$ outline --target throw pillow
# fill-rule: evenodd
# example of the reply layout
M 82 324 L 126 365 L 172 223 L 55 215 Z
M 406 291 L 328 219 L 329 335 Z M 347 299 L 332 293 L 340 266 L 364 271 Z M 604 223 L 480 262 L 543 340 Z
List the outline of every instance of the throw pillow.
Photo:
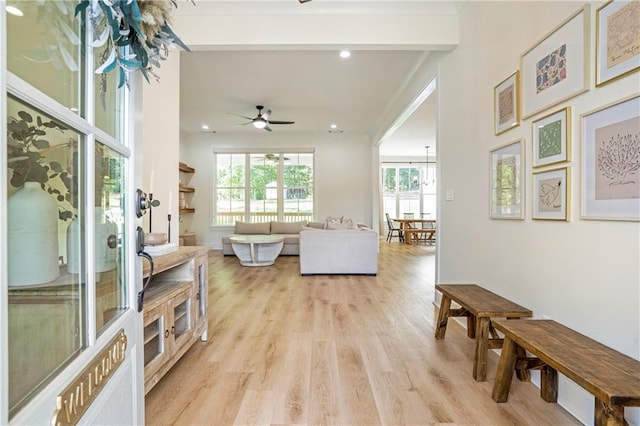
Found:
M 234 234 L 261 234 L 270 235 L 270 222 L 258 223 L 250 223 L 246 222 L 236 221 Z
M 349 230 L 354 229 L 354 227 L 353 223 L 349 220 L 348 222 L 338 223 L 332 223 L 332 222 L 327 224 L 327 229 L 334 230 Z

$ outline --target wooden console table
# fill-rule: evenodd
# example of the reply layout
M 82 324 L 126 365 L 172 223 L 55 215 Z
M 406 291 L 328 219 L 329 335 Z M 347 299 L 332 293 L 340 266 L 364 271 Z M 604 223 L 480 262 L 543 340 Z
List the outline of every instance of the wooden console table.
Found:
M 486 377 L 488 349 L 502 348 L 503 341 L 499 338 L 492 325 L 491 318 L 523 318 L 533 316 L 532 311 L 487 290 L 475 284 L 438 284 L 435 288 L 443 294 L 437 321 L 435 335 L 436 339 L 444 339 L 449 316 L 458 316 L 467 317 L 467 331 L 468 337 L 476 339 L 475 355 L 473 370 L 473 376 L 476 381 L 485 381 Z M 461 309 L 449 309 L 452 300 L 460 305 Z M 524 381 L 529 381 L 528 371 L 526 374 L 520 373 L 519 378 Z
M 169 254 L 154 257 L 154 272 L 152 280 L 146 292 L 143 311 L 144 319 L 144 360 L 145 394 L 149 392 L 170 369 L 198 339 L 206 342 L 208 325 L 207 308 L 208 282 L 208 248 L 200 246 L 184 246 Z M 144 278 L 149 277 L 149 264 L 145 261 Z
M 505 335 L 504 342 L 492 394 L 492 398 L 497 402 L 507 402 L 514 370 L 536 368 L 541 369 L 541 397 L 548 402 L 557 402 L 558 381 L 557 372 L 561 373 L 595 396 L 594 425 L 627 425 L 624 415 L 624 406 L 640 406 L 640 362 L 587 337 L 552 320 L 515 320 L 513 321 L 495 321 L 494 326 Z M 538 358 L 528 358 L 523 355 L 524 349 L 530 352 Z

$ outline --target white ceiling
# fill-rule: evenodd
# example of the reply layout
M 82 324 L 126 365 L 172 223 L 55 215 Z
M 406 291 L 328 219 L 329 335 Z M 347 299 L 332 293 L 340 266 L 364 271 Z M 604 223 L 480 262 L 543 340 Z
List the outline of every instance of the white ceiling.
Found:
M 427 52 L 419 50 L 353 50 L 350 58 L 340 58 L 338 49 L 316 48 L 312 50 L 252 50 L 248 48 L 234 50 L 227 48 L 222 49 L 181 52 L 181 76 L 180 101 L 181 131 L 187 134 L 202 133 L 201 125 L 207 124 L 210 132 L 222 133 L 253 132 L 265 132 L 250 125 L 237 126 L 248 121 L 228 113 L 252 117 L 257 115 L 256 104 L 272 110 L 270 120 L 295 121 L 292 125 L 272 125 L 273 132 L 288 133 L 329 132 L 331 123 L 338 126 L 336 132 L 373 134 L 377 122 L 404 86 L 414 69 L 424 58 Z M 381 155 L 406 156 L 424 156 L 426 145 L 430 145 L 430 153 L 435 153 L 435 101 L 432 95 L 381 146 Z M 307 11 L 304 7 L 313 4 L 323 7 L 337 6 L 354 12 L 359 7 L 364 10 L 373 5 L 387 7 L 394 2 L 317 0 L 300 6 L 296 0 L 247 2 L 237 1 L 206 1 L 202 10 L 216 11 L 242 4 L 258 5 L 264 3 Z M 414 0 L 400 3 L 414 7 L 420 4 L 442 5 L 446 3 Z

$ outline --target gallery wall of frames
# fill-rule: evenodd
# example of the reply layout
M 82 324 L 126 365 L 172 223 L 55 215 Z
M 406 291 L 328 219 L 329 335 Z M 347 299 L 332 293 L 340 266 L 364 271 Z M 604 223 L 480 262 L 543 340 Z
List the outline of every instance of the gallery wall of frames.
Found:
M 595 91 L 622 78 L 636 78 L 640 69 L 640 1 L 612 1 L 603 4 L 593 13 L 589 4 L 583 5 L 521 54 L 518 68 L 494 87 L 494 134 L 499 136 L 521 125 L 531 126 L 531 136 L 503 143 L 490 151 L 490 217 L 494 219 L 525 219 L 528 211 L 533 220 L 571 221 L 572 216 L 571 191 L 580 191 L 580 205 L 577 209 L 580 220 L 603 220 L 640 221 L 640 93 L 636 93 L 587 111 L 578 110 L 571 103 L 572 99 L 591 90 Z M 571 182 L 573 165 L 579 168 L 579 182 Z M 579 129 L 571 128 L 573 116 L 579 117 Z M 578 141 L 579 153 L 572 152 L 572 139 Z M 524 175 L 529 161 L 531 166 L 531 175 Z M 595 30 L 595 46 L 591 42 Z M 531 205 L 525 207 L 527 199 Z

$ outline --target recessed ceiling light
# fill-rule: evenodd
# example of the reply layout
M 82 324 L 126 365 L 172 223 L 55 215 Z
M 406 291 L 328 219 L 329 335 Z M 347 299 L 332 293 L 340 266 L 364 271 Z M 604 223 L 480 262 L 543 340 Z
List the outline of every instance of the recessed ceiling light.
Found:
M 343 58 L 349 58 L 351 55 L 350 51 L 344 50 L 340 52 L 340 57 Z
M 5 7 L 6 12 L 12 15 L 20 17 L 24 16 L 23 12 L 18 8 L 14 6 L 9 5 Z
M 209 126 L 206 124 L 202 124 L 201 127 L 202 130 L 209 130 Z
M 337 125 L 336 124 L 332 124 L 330 125 L 331 129 L 336 129 L 337 127 Z

